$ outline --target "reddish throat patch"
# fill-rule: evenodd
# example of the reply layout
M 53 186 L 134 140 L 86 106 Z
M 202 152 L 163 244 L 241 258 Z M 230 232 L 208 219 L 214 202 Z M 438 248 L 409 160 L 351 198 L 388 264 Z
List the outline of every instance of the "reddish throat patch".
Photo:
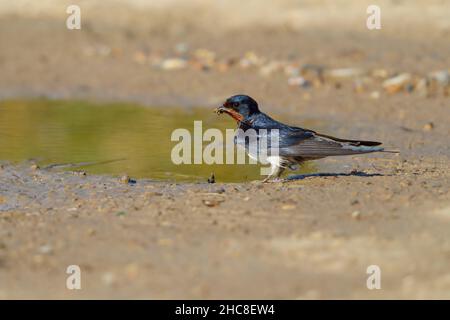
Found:
M 241 114 L 236 111 L 235 111 L 231 109 L 230 109 L 226 111 L 232 118 L 239 122 L 241 122 L 244 118 Z

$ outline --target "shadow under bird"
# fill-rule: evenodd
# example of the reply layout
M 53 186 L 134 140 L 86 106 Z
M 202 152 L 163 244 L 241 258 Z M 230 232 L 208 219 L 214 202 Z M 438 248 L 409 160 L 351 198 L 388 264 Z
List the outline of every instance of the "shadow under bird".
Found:
M 360 154 L 376 152 L 387 152 L 398 153 L 398 151 L 388 151 L 381 147 L 381 142 L 372 141 L 354 140 L 336 138 L 328 135 L 318 133 L 312 130 L 295 127 L 287 125 L 273 119 L 269 116 L 259 110 L 258 104 L 252 97 L 245 95 L 234 95 L 226 100 L 221 106 L 215 109 L 216 114 L 226 113 L 237 121 L 239 132 L 246 132 L 252 128 L 258 142 L 260 138 L 265 138 L 267 142 L 267 148 L 270 149 L 271 134 L 276 133 L 278 142 L 277 151 L 275 156 L 268 155 L 266 159 L 271 165 L 271 172 L 264 181 L 277 181 L 282 173 L 287 169 L 295 170 L 305 161 L 318 159 L 330 156 L 339 156 Z M 246 150 L 249 156 L 257 159 L 259 155 L 251 154 L 249 146 L 248 140 L 243 140 L 236 135 L 234 140 L 235 144 L 243 146 Z

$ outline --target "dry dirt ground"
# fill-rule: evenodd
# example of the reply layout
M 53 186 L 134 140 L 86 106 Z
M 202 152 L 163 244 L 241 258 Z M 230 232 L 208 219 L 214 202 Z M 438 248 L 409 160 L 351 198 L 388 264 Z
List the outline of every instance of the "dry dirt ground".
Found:
M 314 298 L 450 298 L 450 248 L 449 97 L 441 93 L 426 97 L 416 92 L 385 93 L 378 82 L 360 86 L 349 80 L 328 82 L 306 89 L 290 86 L 282 71 L 265 76 L 253 68 L 204 69 L 193 67 L 171 70 L 152 67 L 152 58 L 173 56 L 176 50 L 205 48 L 214 52 L 220 60 L 230 61 L 251 51 L 268 60 L 289 60 L 335 68 L 352 67 L 423 76 L 432 71 L 450 69 L 450 9 L 447 1 L 382 1 L 382 30 L 369 31 L 365 26 L 367 4 L 363 1 L 321 2 L 306 1 L 301 5 L 289 0 L 268 3 L 230 1 L 207 5 L 204 0 L 182 5 L 178 1 L 132 2 L 137 6 L 126 6 L 121 2 L 79 1 L 82 11 L 82 30 L 70 31 L 65 28 L 66 1 L 18 1 L 13 4 L 0 3 L 0 98 L 46 97 L 138 102 L 149 105 L 199 105 L 209 109 L 231 94 L 242 92 L 256 97 L 265 110 L 288 114 L 293 122 L 306 117 L 329 123 L 329 134 L 383 141 L 387 146 L 401 150 L 401 155 L 379 154 L 322 160 L 335 175 L 306 177 L 281 183 L 190 184 L 137 180 L 135 184 L 124 184 L 115 177 L 31 169 L 29 164 L 3 164 L 0 171 L 0 298 L 145 298 L 272 298 L 291 299 Z M 82 273 L 82 290 L 66 289 L 66 267 L 78 264 Z M 381 269 L 381 290 L 367 290 L 367 266 L 378 265 Z

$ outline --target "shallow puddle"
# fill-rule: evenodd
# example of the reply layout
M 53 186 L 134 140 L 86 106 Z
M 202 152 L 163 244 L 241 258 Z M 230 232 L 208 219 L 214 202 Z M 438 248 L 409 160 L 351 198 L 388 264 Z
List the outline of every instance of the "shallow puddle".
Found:
M 192 134 L 195 121 L 203 121 L 203 132 L 209 128 L 220 128 L 225 138 L 225 129 L 234 129 L 236 125 L 234 121 L 224 115 L 219 117 L 210 110 L 203 108 L 144 107 L 132 104 L 99 104 L 75 101 L 56 101 L 43 99 L 27 101 L 0 101 L 0 159 L 19 163 L 34 158 L 41 167 L 57 164 L 76 164 L 83 163 L 88 165 L 64 168 L 72 170 L 84 170 L 91 173 L 119 175 L 127 174 L 134 178 L 148 178 L 181 181 L 205 181 L 213 171 L 218 182 L 238 182 L 261 179 L 260 165 L 239 165 L 235 164 L 195 165 L 175 165 L 171 160 L 171 150 L 178 142 L 171 141 L 171 133 L 178 128 L 187 128 Z M 298 173 L 307 173 L 314 172 L 314 165 L 306 164 Z M 312 123 L 300 123 L 297 125 L 309 125 Z

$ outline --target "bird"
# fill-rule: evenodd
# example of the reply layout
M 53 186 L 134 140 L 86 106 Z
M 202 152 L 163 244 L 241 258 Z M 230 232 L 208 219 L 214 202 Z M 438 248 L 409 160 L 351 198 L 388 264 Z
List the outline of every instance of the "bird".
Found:
M 248 132 L 248 130 L 253 129 L 256 135 L 257 140 L 265 137 L 268 141 L 268 149 L 272 148 L 270 144 L 272 132 L 276 132 L 278 141 L 277 152 L 273 157 L 268 152 L 267 161 L 271 166 L 270 173 L 262 182 L 274 182 L 283 180 L 280 177 L 286 169 L 296 170 L 306 161 L 319 159 L 331 156 L 339 156 L 361 154 L 377 152 L 389 152 L 398 153 L 398 151 L 386 150 L 380 146 L 383 143 L 376 141 L 354 140 L 337 138 L 329 135 L 319 133 L 313 130 L 288 125 L 274 119 L 268 115 L 260 111 L 258 103 L 250 96 L 243 94 L 230 96 L 222 105 L 213 110 L 219 115 L 225 113 L 232 117 L 237 123 L 237 130 L 234 139 L 235 144 L 243 146 L 250 158 L 257 158 L 256 154 L 250 152 L 249 140 L 238 136 L 238 132 Z M 256 152 L 261 152 L 258 148 Z

